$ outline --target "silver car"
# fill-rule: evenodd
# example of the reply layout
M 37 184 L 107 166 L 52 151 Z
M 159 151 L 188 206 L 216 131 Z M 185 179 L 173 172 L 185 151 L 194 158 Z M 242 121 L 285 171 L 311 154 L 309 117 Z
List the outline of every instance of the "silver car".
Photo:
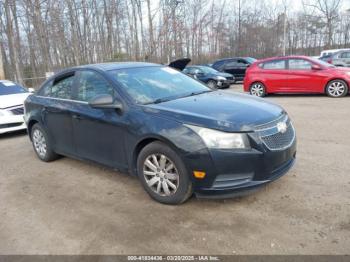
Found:
M 331 64 L 336 65 L 334 66 L 350 67 L 350 49 L 346 50 L 343 50 L 336 53 L 331 56 L 330 59 Z

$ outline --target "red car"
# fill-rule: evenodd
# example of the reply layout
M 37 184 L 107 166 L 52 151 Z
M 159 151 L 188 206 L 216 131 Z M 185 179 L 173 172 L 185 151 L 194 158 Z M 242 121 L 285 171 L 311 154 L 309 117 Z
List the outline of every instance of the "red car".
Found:
M 262 97 L 270 93 L 325 93 L 332 97 L 343 97 L 349 93 L 350 77 L 350 68 L 346 68 L 336 67 L 320 60 L 304 56 L 289 56 L 287 57 L 276 57 L 257 61 L 248 68 L 244 80 L 244 91 L 256 96 Z

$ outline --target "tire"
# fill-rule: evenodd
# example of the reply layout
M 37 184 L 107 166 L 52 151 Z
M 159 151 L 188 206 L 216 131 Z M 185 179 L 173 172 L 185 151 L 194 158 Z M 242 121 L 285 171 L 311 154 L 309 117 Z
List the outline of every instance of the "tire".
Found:
M 152 142 L 143 148 L 140 153 L 137 160 L 137 170 L 138 176 L 146 192 L 155 200 L 161 203 L 175 205 L 185 202 L 192 194 L 192 184 L 187 171 L 183 162 L 176 152 L 162 142 Z
M 263 84 L 259 82 L 256 82 L 252 84 L 251 85 L 249 89 L 251 95 L 259 97 L 262 97 L 266 96 L 266 88 Z
M 52 145 L 49 139 L 47 134 L 40 124 L 36 123 L 37 124 L 34 124 L 31 130 L 31 139 L 35 153 L 36 153 L 39 159 L 45 162 L 49 162 L 54 160 L 58 158 L 58 156 L 52 149 Z
M 212 80 L 210 80 L 207 82 L 207 86 L 212 89 L 217 89 L 218 88 L 217 85 L 216 81 Z
M 325 89 L 327 95 L 334 98 L 337 98 L 345 96 L 348 94 L 348 86 L 346 82 L 338 79 L 339 80 L 333 80 L 328 83 Z

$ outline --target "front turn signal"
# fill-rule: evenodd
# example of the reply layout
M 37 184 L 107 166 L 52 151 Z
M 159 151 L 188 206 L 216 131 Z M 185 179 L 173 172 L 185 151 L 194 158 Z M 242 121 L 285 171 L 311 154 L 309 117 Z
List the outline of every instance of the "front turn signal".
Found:
M 204 179 L 206 175 L 206 173 L 201 171 L 193 171 L 193 174 L 195 178 L 200 179 Z

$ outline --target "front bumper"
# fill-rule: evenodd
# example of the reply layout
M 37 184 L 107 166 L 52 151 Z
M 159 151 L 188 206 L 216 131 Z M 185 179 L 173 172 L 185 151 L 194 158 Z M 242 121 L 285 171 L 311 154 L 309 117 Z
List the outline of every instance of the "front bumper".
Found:
M 253 191 L 264 185 L 277 179 L 284 175 L 288 172 L 295 162 L 296 156 L 296 138 L 289 147 L 282 150 L 271 151 L 263 144 L 255 144 L 253 148 L 248 150 L 204 150 L 195 153 L 191 156 L 187 156 L 193 160 L 187 162 L 190 171 L 204 171 L 206 175 L 205 179 L 200 180 L 193 177 L 192 180 L 194 188 L 194 192 L 198 197 L 213 198 L 225 198 L 244 195 Z
M 23 118 L 23 115 L 11 115 L 9 116 L 4 116 L 0 117 L 0 134 L 17 131 L 26 129 L 26 125 Z
M 217 84 L 218 88 L 224 88 L 228 87 L 236 82 L 234 81 L 236 80 L 227 80 L 225 81 L 218 81 Z
M 207 188 L 198 189 L 195 193 L 197 197 L 202 198 L 217 198 L 215 199 L 235 197 L 246 195 L 254 192 L 264 185 L 278 179 L 287 173 L 291 169 L 295 162 L 296 158 L 292 156 L 292 158 L 270 174 L 270 177 L 265 180 L 248 180 L 245 182 L 234 185 L 229 186 L 229 180 L 226 187 L 217 187 L 214 185 L 213 187 Z M 233 184 L 236 182 L 233 180 Z

